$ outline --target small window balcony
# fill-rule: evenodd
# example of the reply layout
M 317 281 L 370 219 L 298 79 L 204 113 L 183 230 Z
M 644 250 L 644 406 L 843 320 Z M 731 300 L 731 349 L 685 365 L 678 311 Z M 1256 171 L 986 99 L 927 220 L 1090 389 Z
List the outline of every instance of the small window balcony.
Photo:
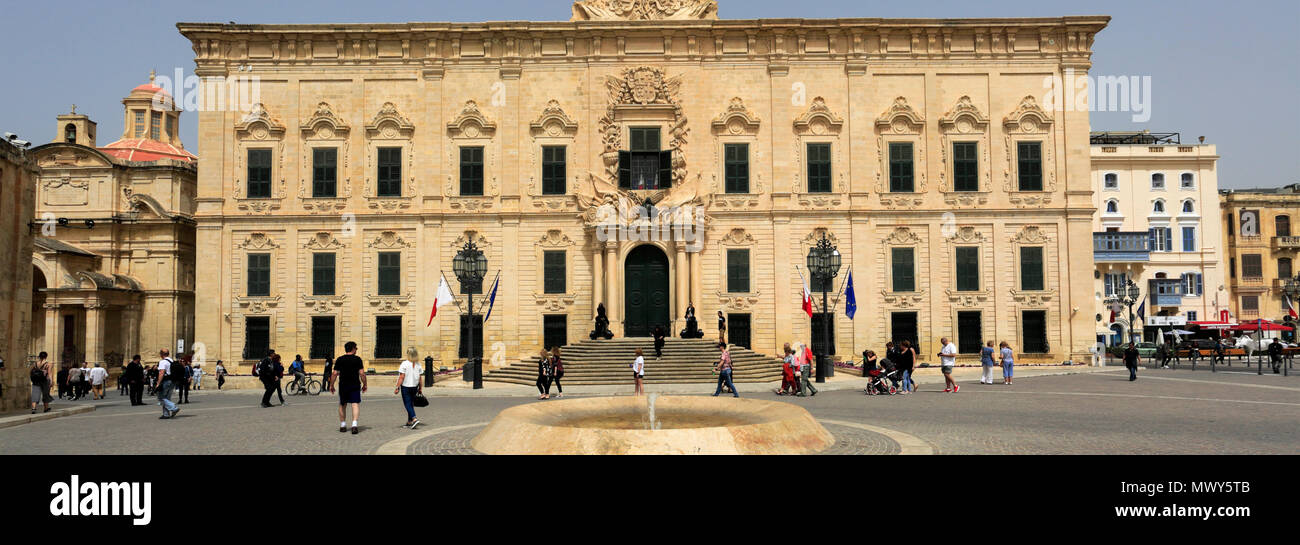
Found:
M 1146 232 L 1094 232 L 1094 261 L 1100 263 L 1137 262 L 1148 262 L 1150 253 L 1150 234 Z

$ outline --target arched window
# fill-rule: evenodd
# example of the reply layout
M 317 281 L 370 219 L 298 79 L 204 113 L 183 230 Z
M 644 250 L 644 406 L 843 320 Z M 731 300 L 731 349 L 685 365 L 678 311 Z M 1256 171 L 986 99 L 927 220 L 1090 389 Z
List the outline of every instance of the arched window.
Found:
M 1107 173 L 1104 177 L 1104 189 L 1118 189 L 1118 178 L 1117 174 L 1113 173 Z
M 1165 206 L 1164 201 L 1160 200 L 1154 201 L 1153 209 L 1153 213 L 1160 214 L 1165 213 Z
M 70 143 L 76 143 L 76 132 L 77 130 L 75 124 L 70 123 L 65 126 L 65 142 Z
M 1285 215 L 1280 215 L 1275 218 L 1276 236 L 1283 237 L 1291 236 L 1289 216 Z
M 1194 204 L 1192 200 L 1188 199 L 1183 202 L 1182 211 L 1183 213 L 1190 214 L 1195 212 Z
M 1111 200 L 1106 202 L 1106 213 L 1114 214 L 1118 213 L 1118 205 L 1115 200 Z
M 1163 190 L 1165 187 L 1165 179 L 1164 174 L 1160 173 L 1156 173 L 1151 175 L 1151 188 L 1156 189 Z
M 1194 175 L 1191 173 L 1183 173 L 1181 176 L 1181 183 L 1180 187 L 1184 189 L 1191 189 L 1195 187 L 1194 179 Z
M 1292 262 L 1291 258 L 1278 258 L 1278 278 L 1285 279 L 1291 278 L 1292 274 Z

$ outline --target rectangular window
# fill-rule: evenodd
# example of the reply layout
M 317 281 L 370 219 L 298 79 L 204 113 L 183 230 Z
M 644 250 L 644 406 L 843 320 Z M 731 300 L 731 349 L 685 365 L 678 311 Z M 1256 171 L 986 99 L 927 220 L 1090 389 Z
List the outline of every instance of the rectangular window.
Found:
M 892 292 L 915 292 L 914 248 L 891 248 Z
M 1041 142 L 1019 142 L 1017 146 L 1019 191 L 1043 191 L 1042 175 Z
M 966 191 L 968 192 L 979 191 L 977 142 L 958 142 L 953 144 L 953 170 L 954 190 L 960 192 Z
M 400 264 L 401 252 L 381 252 L 377 254 L 378 264 L 378 295 L 400 295 L 401 284 L 400 277 L 400 273 L 401 269 Z
M 1115 295 L 1117 290 L 1121 289 L 1126 287 L 1128 279 L 1126 274 L 1120 273 L 1107 273 L 1104 278 L 1105 290 L 1105 296 L 1109 297 Z
M 134 125 L 133 138 L 143 138 L 145 133 L 145 118 L 144 111 L 140 110 L 134 110 Z
M 1021 247 L 1020 251 L 1021 291 L 1044 291 L 1043 247 Z
M 724 144 L 724 164 L 725 192 L 742 194 L 749 193 L 749 167 L 748 144 Z
M 828 193 L 832 191 L 831 152 L 831 143 L 808 143 L 807 148 L 807 159 L 808 193 Z
M 1241 306 L 1243 311 L 1249 311 L 1255 313 L 1257 313 L 1259 309 L 1259 300 L 1258 296 L 1252 296 L 1243 296 L 1241 300 L 1242 302 Z
M 270 264 L 271 258 L 270 254 L 247 254 L 247 296 L 270 296 Z
M 402 176 L 402 148 L 398 147 L 379 148 L 377 154 L 377 197 L 398 197 L 402 196 L 401 180 Z
M 567 150 L 565 146 L 543 146 L 542 151 L 542 195 L 566 195 L 567 159 Z
M 269 198 L 273 195 L 271 191 L 272 183 L 272 149 L 248 149 L 247 154 L 247 198 Z
M 561 347 L 567 345 L 567 315 L 543 315 L 544 323 L 544 349 L 550 350 L 557 347 Z
M 1193 322 L 1198 321 L 1198 311 L 1189 311 L 1186 313 L 1188 322 Z
M 910 342 L 914 348 L 918 345 L 918 341 L 917 312 L 892 312 L 890 316 L 890 339 L 897 345 L 905 340 Z
M 158 112 L 151 112 L 150 138 L 154 140 L 161 140 L 161 114 Z
M 331 316 L 313 316 L 311 320 L 311 334 L 309 358 L 317 360 L 333 357 L 335 342 L 335 318 Z
M 1262 258 L 1260 254 L 1242 254 L 1242 275 L 1246 278 L 1259 278 L 1263 277 Z
M 1150 247 L 1152 252 L 1173 252 L 1172 229 L 1167 227 L 1158 227 L 1150 229 Z
M 630 151 L 635 152 L 657 152 L 661 150 L 660 135 L 660 129 L 656 127 L 633 127 L 629 129 L 630 139 Z
M 750 253 L 748 249 L 727 249 L 727 278 L 728 292 L 735 293 L 748 293 L 750 290 L 750 263 L 749 261 Z
M 462 196 L 480 196 L 484 194 L 484 147 L 460 147 L 460 184 Z
M 335 295 L 336 261 L 336 254 L 332 253 L 313 253 L 313 295 L 322 296 L 330 296 Z
M 1203 292 L 1203 276 L 1199 273 L 1186 273 L 1181 276 L 1183 284 L 1183 293 L 1188 296 L 1200 296 Z
M 314 148 L 313 153 L 313 188 L 312 197 L 317 198 L 333 198 L 337 196 L 337 148 Z
M 914 191 L 913 144 L 908 142 L 895 142 L 889 144 L 889 166 L 890 192 L 904 192 L 909 193 Z
M 1278 278 L 1284 282 L 1292 276 L 1292 260 L 1289 258 L 1280 258 L 1277 260 L 1278 272 Z
M 1044 354 L 1049 352 L 1047 337 L 1046 311 L 1024 311 L 1022 315 L 1023 353 L 1030 354 Z
M 982 316 L 980 311 L 964 311 L 957 314 L 957 341 L 959 354 L 979 354 L 982 347 Z
M 567 288 L 566 283 L 566 251 L 562 250 L 544 252 L 544 293 L 551 294 L 561 294 L 566 293 Z
M 395 359 L 402 357 L 402 316 L 377 316 L 376 321 L 376 330 L 374 358 Z
M 980 287 L 979 252 L 979 247 L 958 247 L 956 251 L 956 265 L 957 291 L 979 291 Z
M 1183 246 L 1182 250 L 1185 252 L 1193 252 L 1197 250 L 1196 237 L 1196 231 L 1195 227 L 1182 227 L 1182 238 Z
M 460 328 L 458 357 L 463 358 L 469 358 L 469 350 L 471 346 L 471 341 L 469 328 L 471 323 L 468 315 L 460 315 Z M 477 311 L 474 316 L 472 340 L 473 341 L 474 355 L 476 359 L 483 359 L 483 354 L 482 347 L 483 343 L 482 322 L 483 315 Z
M 251 316 L 245 318 L 245 343 L 243 359 L 248 360 L 259 360 L 267 356 L 270 346 L 269 336 L 270 332 L 270 318 L 265 316 Z

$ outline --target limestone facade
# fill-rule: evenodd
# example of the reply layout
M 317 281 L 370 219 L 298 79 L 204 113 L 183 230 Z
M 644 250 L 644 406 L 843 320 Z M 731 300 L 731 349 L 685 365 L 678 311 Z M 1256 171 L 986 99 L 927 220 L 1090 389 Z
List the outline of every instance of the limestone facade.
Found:
M 4 362 L 0 372 L 0 412 L 25 408 L 30 400 L 29 366 L 35 359 L 29 361 L 27 347 L 30 330 L 28 326 L 32 310 L 32 269 L 33 235 L 26 223 L 32 214 L 38 169 L 30 153 L 4 139 L 0 139 L 0 209 L 5 211 L 0 229 L 0 358 Z
M 1295 265 L 1300 249 L 1300 236 L 1294 223 L 1300 218 L 1300 184 L 1292 184 L 1278 188 L 1227 190 L 1221 193 L 1220 206 L 1221 221 L 1226 225 L 1224 236 L 1228 274 L 1231 292 L 1231 308 L 1234 318 L 1242 321 L 1261 319 L 1282 322 L 1288 318 L 1288 308 L 1285 299 L 1287 284 L 1300 272 Z M 1292 294 L 1292 303 L 1300 311 L 1300 300 Z M 1292 333 L 1288 332 L 1284 336 L 1291 338 Z
M 451 367 L 461 343 L 458 317 L 466 302 L 450 264 L 468 239 L 486 250 L 490 271 L 503 279 L 483 343 L 491 363 L 532 355 L 545 341 L 547 323 L 570 343 L 586 337 L 598 304 L 607 305 L 615 333 L 639 332 L 649 318 L 681 331 L 685 306 L 691 302 L 710 337 L 719 309 L 729 317 L 733 343 L 748 320 L 749 346 L 774 355 L 785 341 L 810 340 L 812 324 L 800 307 L 805 255 L 823 233 L 837 245 L 845 263 L 830 289 L 833 300 L 851 263 L 859 310 L 851 321 L 839 300 L 833 324 L 836 352 L 844 356 L 882 347 L 914 318 L 922 354 L 937 353 L 939 336 L 957 337 L 959 312 L 986 338 L 1024 345 L 1025 312 L 1033 313 L 1041 353 L 1024 355 L 1031 361 L 1081 360 L 1094 340 L 1091 306 L 1093 265 L 1089 258 L 1093 210 L 1086 112 L 1044 109 L 1051 76 L 1090 68 L 1091 44 L 1108 17 L 975 20 L 718 20 L 714 2 L 578 2 L 571 22 L 278 25 L 178 24 L 195 49 L 197 73 L 211 89 L 234 77 L 258 77 L 261 94 L 253 105 L 199 114 L 198 228 L 197 333 L 210 359 L 243 360 L 251 326 L 277 353 L 309 355 L 314 323 L 329 326 L 335 353 L 350 339 L 371 359 L 379 329 L 400 326 L 400 343 Z M 644 190 L 620 177 L 650 128 L 658 130 L 662 175 Z M 1020 188 L 1017 151 L 1022 143 L 1040 146 L 1041 187 Z M 961 192 L 953 183 L 955 143 L 973 144 L 976 184 Z M 911 192 L 891 185 L 890 144 L 911 144 Z M 893 290 L 893 248 L 912 249 L 914 286 Z M 976 285 L 958 289 L 954 262 L 958 247 L 976 249 Z M 1041 285 L 1023 286 L 1019 255 L 1024 247 L 1042 248 Z M 746 183 L 728 188 L 728 144 L 747 145 Z M 426 327 L 442 270 L 457 293 L 457 307 L 442 307 L 433 327 Z M 314 296 L 317 253 L 333 254 L 332 295 Z M 333 150 L 333 191 L 316 194 L 317 149 Z M 643 220 L 619 214 L 651 201 L 664 236 L 646 238 Z M 556 190 L 551 146 L 564 146 L 564 174 Z M 609 238 L 619 225 L 643 236 Z M 382 259 L 390 267 L 386 290 L 378 279 Z M 250 260 L 256 261 L 258 284 L 250 295 Z

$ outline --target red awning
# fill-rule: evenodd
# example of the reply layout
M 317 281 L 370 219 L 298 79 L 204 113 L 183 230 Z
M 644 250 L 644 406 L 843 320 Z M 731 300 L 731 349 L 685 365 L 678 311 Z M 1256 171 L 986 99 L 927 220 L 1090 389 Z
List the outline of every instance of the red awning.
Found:
M 1230 330 L 1237 331 L 1292 331 L 1293 328 L 1277 324 L 1267 320 L 1256 320 L 1231 327 Z

